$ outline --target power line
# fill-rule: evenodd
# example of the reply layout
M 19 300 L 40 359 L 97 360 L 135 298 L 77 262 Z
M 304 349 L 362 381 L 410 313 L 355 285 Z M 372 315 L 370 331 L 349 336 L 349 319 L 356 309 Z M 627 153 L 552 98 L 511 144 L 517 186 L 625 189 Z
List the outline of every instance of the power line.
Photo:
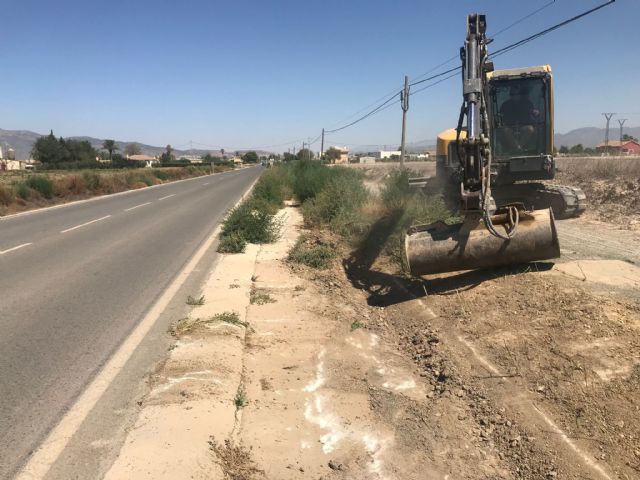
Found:
M 604 3 L 566 20 L 521 40 L 513 43 L 495 51 L 490 55 L 491 59 L 496 57 L 521 46 L 556 30 L 590 14 L 607 6 L 613 4 L 616 0 L 609 0 Z
M 395 99 L 399 102 L 399 93 L 400 92 L 396 93 L 384 102 L 366 114 L 360 117 L 354 121 L 348 124 L 338 128 L 330 130 L 325 130 L 325 134 L 328 133 L 334 133 L 340 131 L 349 127 L 373 115 L 378 112 Z
M 523 39 L 506 46 L 494 52 L 491 56 L 491 58 L 504 54 L 560 28 L 590 14 L 615 2 L 615 0 L 610 0 L 600 5 L 568 19 L 555 25 Z M 410 86 L 414 86 L 439 78 L 441 79 L 413 92 L 415 94 L 421 92 L 457 75 L 457 72 L 461 70 L 461 65 L 447 70 L 418 81 L 411 83 Z M 395 93 L 393 96 L 364 115 L 352 122 L 339 128 L 325 131 L 325 133 L 333 133 L 347 128 L 358 123 L 371 116 L 382 111 L 391 106 L 390 102 L 400 95 Z M 510 28 L 522 20 L 518 20 L 503 30 Z M 539 11 L 543 8 L 547 8 L 550 4 L 549 3 L 537 10 Z M 527 18 L 536 13 L 537 11 L 522 18 Z

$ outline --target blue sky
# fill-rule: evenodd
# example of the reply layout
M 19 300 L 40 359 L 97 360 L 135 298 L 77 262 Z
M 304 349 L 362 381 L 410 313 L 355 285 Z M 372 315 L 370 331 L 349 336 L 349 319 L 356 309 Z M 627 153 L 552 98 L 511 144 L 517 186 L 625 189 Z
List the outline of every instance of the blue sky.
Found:
M 0 30 L 0 128 L 54 132 L 62 136 L 82 135 L 140 141 L 157 145 L 211 145 L 232 149 L 278 145 L 271 149 L 282 151 L 308 137 L 314 139 L 323 127 L 330 129 L 348 122 L 354 113 L 401 86 L 405 74 L 414 78 L 457 53 L 465 36 L 465 14 L 475 11 L 486 14 L 489 35 L 549 2 L 545 0 L 452 0 L 390 1 L 368 0 L 250 0 L 0 0 L 3 21 Z M 640 113 L 636 84 L 640 75 L 637 23 L 640 13 L 640 0 L 619 0 L 611 6 L 495 60 L 497 69 L 551 63 L 555 75 L 556 131 L 562 133 L 580 126 L 603 126 L 602 111 Z M 457 77 L 412 97 L 408 120 L 408 142 L 429 140 L 456 122 L 462 91 Z M 326 144 L 399 144 L 401 111 L 396 105 L 351 128 L 327 137 Z M 497 37 L 491 46 L 494 50 L 596 5 L 603 0 L 558 0 L 551 6 Z M 640 115 L 627 115 L 629 127 L 640 125 Z M 453 61 L 440 69 L 458 65 Z

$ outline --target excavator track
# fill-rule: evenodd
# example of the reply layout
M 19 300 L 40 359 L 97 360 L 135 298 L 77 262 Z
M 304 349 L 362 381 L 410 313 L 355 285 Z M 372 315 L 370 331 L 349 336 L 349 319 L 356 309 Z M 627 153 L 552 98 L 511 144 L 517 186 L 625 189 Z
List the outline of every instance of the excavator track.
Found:
M 580 188 L 576 187 L 560 185 L 536 183 L 527 183 L 523 184 L 515 184 L 497 187 L 494 188 L 493 193 L 497 204 L 502 205 L 515 202 L 521 202 L 529 209 L 535 210 L 552 208 L 555 218 L 564 219 L 580 216 L 587 208 L 587 201 L 586 196 Z

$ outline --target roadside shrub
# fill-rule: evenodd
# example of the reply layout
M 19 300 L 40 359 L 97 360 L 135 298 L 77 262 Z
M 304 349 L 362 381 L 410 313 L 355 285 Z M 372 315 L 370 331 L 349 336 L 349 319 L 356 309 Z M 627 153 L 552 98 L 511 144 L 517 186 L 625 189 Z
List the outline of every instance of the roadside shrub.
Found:
M 330 264 L 331 260 L 336 256 L 335 250 L 330 246 L 319 244 L 310 244 L 309 239 L 303 234 L 289 252 L 288 256 L 288 260 L 295 263 L 300 263 L 312 268 L 323 269 L 327 268 Z
M 28 200 L 31 196 L 31 189 L 27 186 L 25 182 L 17 182 L 15 185 L 15 190 L 16 194 L 20 199 L 24 200 Z
M 169 180 L 170 176 L 171 175 L 167 172 L 162 170 L 156 169 L 152 169 L 152 174 L 157 178 L 163 181 Z
M 3 205 L 10 205 L 14 200 L 14 193 L 8 188 L 3 185 L 0 184 L 0 204 Z
M 329 168 L 316 161 L 303 160 L 292 162 L 290 167 L 292 174 L 292 186 L 293 192 L 299 201 L 302 203 L 308 199 L 316 197 L 324 187 L 332 174 Z
M 247 242 L 237 233 L 233 233 L 221 236 L 217 250 L 220 253 L 243 253 L 245 250 Z
M 328 223 L 334 231 L 339 230 L 343 233 L 349 233 L 347 226 L 357 220 L 359 210 L 367 198 L 368 193 L 358 172 L 342 168 L 334 168 L 323 189 L 313 198 L 308 198 L 302 209 L 305 220 L 309 226 L 316 226 Z
M 82 173 L 82 177 L 86 185 L 86 188 L 91 191 L 96 191 L 100 188 L 101 180 L 101 175 L 95 172 L 87 171 Z
M 25 182 L 26 186 L 36 191 L 45 198 L 48 199 L 52 198 L 53 194 L 54 188 L 53 182 L 48 178 L 44 176 L 38 175 L 34 175 L 28 177 Z
M 282 175 L 284 169 L 277 168 L 273 168 L 262 173 L 261 177 L 256 184 L 253 191 L 253 198 L 263 201 L 276 211 L 282 207 L 285 197 L 285 179 Z
M 223 223 L 222 236 L 228 236 L 232 234 L 237 234 L 246 242 L 259 244 L 271 242 L 278 238 L 279 230 L 279 226 L 275 220 L 272 207 L 265 200 L 251 198 L 232 209 Z

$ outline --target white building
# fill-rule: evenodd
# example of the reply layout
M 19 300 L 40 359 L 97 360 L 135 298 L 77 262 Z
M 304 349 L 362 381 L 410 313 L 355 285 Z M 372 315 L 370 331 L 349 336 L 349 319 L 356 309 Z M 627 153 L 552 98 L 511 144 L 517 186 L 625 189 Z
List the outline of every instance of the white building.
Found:
M 400 151 L 378 151 L 373 155 L 377 158 L 381 160 L 386 159 L 388 159 L 394 156 L 398 156 L 399 157 L 401 153 Z

